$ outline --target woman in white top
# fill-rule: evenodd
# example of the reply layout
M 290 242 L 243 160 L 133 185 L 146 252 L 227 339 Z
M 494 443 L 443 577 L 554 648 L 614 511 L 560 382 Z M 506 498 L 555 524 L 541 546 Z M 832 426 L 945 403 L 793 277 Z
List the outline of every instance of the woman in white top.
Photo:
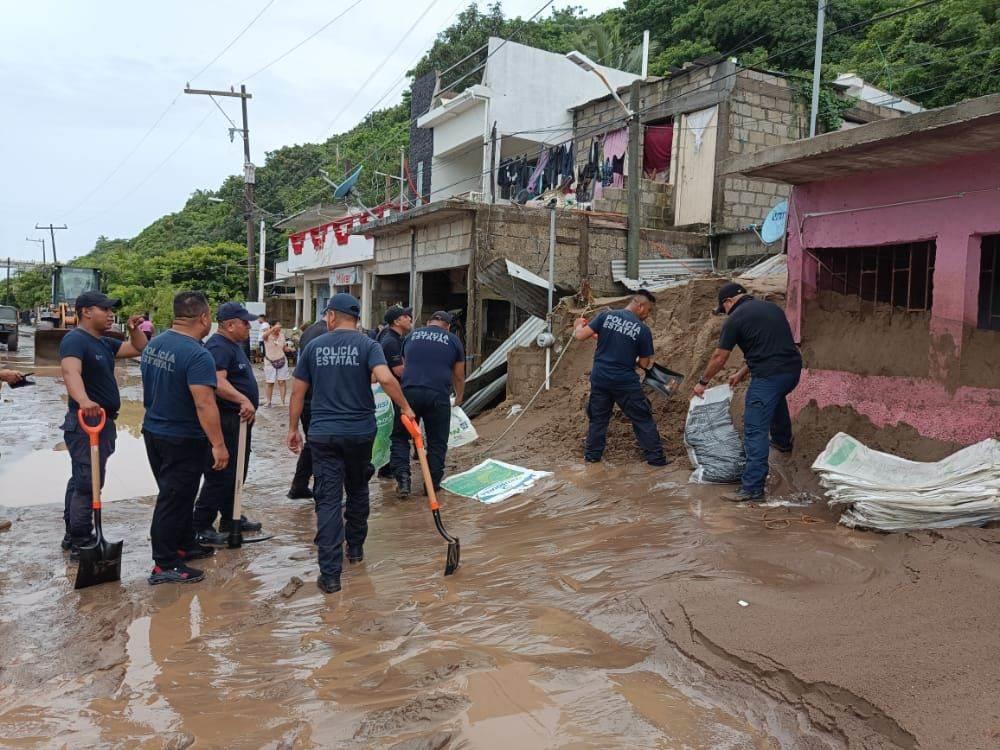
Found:
M 286 353 L 288 349 L 286 338 L 280 323 L 276 321 L 263 333 L 264 353 L 264 368 L 267 402 L 269 408 L 272 404 L 274 385 L 277 381 L 282 405 L 286 403 L 286 384 L 290 377 L 290 369 L 287 363 Z

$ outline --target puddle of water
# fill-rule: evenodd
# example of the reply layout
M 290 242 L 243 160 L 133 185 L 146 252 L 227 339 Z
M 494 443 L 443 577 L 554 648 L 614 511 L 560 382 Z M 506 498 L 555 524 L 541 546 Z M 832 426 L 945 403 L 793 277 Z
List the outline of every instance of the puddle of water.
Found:
M 0 459 L 0 506 L 15 507 L 53 503 L 64 504 L 66 486 L 71 474 L 71 461 L 63 443 L 58 443 L 53 449 L 34 451 L 13 460 Z M 122 429 L 118 434 L 116 452 L 108 461 L 107 475 L 102 495 L 102 501 L 112 501 L 157 494 L 157 487 L 147 461 L 144 442 Z

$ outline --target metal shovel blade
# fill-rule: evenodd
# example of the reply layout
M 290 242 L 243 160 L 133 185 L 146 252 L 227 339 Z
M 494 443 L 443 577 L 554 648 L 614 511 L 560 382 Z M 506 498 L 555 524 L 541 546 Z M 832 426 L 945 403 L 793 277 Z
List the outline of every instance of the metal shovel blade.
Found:
M 432 511 L 437 529 L 441 535 L 448 543 L 448 547 L 446 561 L 445 576 L 451 575 L 458 569 L 460 562 L 460 543 L 458 537 L 452 537 L 445 529 L 441 520 L 439 511 Z
M 80 559 L 74 588 L 79 589 L 120 580 L 121 563 L 123 546 L 123 541 L 111 542 L 100 537 L 95 545 L 80 548 Z

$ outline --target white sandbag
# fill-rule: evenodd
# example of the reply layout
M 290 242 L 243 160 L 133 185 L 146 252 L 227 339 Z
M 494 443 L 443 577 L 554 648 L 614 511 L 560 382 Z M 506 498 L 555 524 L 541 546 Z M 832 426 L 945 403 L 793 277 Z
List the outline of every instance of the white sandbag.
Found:
M 451 411 L 451 417 L 448 444 L 449 449 L 457 448 L 471 443 L 478 439 L 478 434 L 471 420 L 459 406 L 452 406 Z
M 735 483 L 740 481 L 746 465 L 746 458 L 742 441 L 733 424 L 730 409 L 732 394 L 730 385 L 722 385 L 706 390 L 703 398 L 691 397 L 684 433 L 684 441 L 690 460 L 695 469 L 688 480 L 693 483 Z

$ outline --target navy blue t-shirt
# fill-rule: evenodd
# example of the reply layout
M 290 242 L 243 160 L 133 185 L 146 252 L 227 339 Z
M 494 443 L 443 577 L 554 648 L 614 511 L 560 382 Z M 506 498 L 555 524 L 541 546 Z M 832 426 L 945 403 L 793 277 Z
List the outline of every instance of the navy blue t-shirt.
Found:
M 402 382 L 403 387 L 424 387 L 446 395 L 450 394 L 453 378 L 453 366 L 459 362 L 464 362 L 464 349 L 460 339 L 453 333 L 435 326 L 427 326 L 413 331 L 405 340 L 403 351 L 405 366 Z
M 210 336 L 204 347 L 213 356 L 216 371 L 226 371 L 228 380 L 239 393 L 248 398 L 255 408 L 259 402 L 259 388 L 250 362 L 241 343 L 235 343 L 219 333 Z M 240 411 L 237 403 L 216 397 L 220 409 L 235 412 Z
M 610 387 L 639 384 L 639 378 L 635 371 L 637 357 L 651 357 L 654 351 L 651 331 L 634 313 L 626 309 L 601 312 L 587 325 L 599 335 L 591 376 L 591 383 L 599 386 Z
M 779 374 L 799 372 L 802 368 L 802 360 L 784 310 L 776 304 L 750 297 L 742 297 L 731 310 L 720 335 L 719 348 L 730 351 L 737 346 L 741 349 L 752 376 L 756 378 L 764 378 Z
M 60 359 L 71 357 L 79 359 L 82 364 L 82 378 L 85 390 L 90 399 L 104 408 L 108 418 L 113 419 L 117 416 L 121 405 L 120 393 L 114 372 L 116 354 L 124 342 L 110 337 L 95 337 L 82 328 L 74 328 L 65 335 L 60 344 L 59 353 Z M 80 405 L 70 396 L 68 403 L 69 411 L 75 416 Z
M 386 359 L 387 365 L 391 368 L 404 365 L 403 350 L 404 338 L 391 328 L 387 327 L 378 334 L 377 340 L 381 346 Z
M 341 329 L 326 333 L 311 341 L 299 355 L 294 377 L 309 384 L 311 389 L 311 419 L 308 431 L 310 438 L 317 436 L 374 436 L 376 431 L 375 406 L 371 383 L 371 372 L 376 367 L 387 363 L 378 343 L 359 331 Z
M 195 405 L 189 386 L 200 385 L 215 387 L 217 383 L 215 361 L 199 340 L 173 330 L 169 329 L 151 339 L 143 351 L 141 359 L 145 412 L 143 430 L 159 436 L 186 438 L 205 438 L 204 433 L 199 422 Z

